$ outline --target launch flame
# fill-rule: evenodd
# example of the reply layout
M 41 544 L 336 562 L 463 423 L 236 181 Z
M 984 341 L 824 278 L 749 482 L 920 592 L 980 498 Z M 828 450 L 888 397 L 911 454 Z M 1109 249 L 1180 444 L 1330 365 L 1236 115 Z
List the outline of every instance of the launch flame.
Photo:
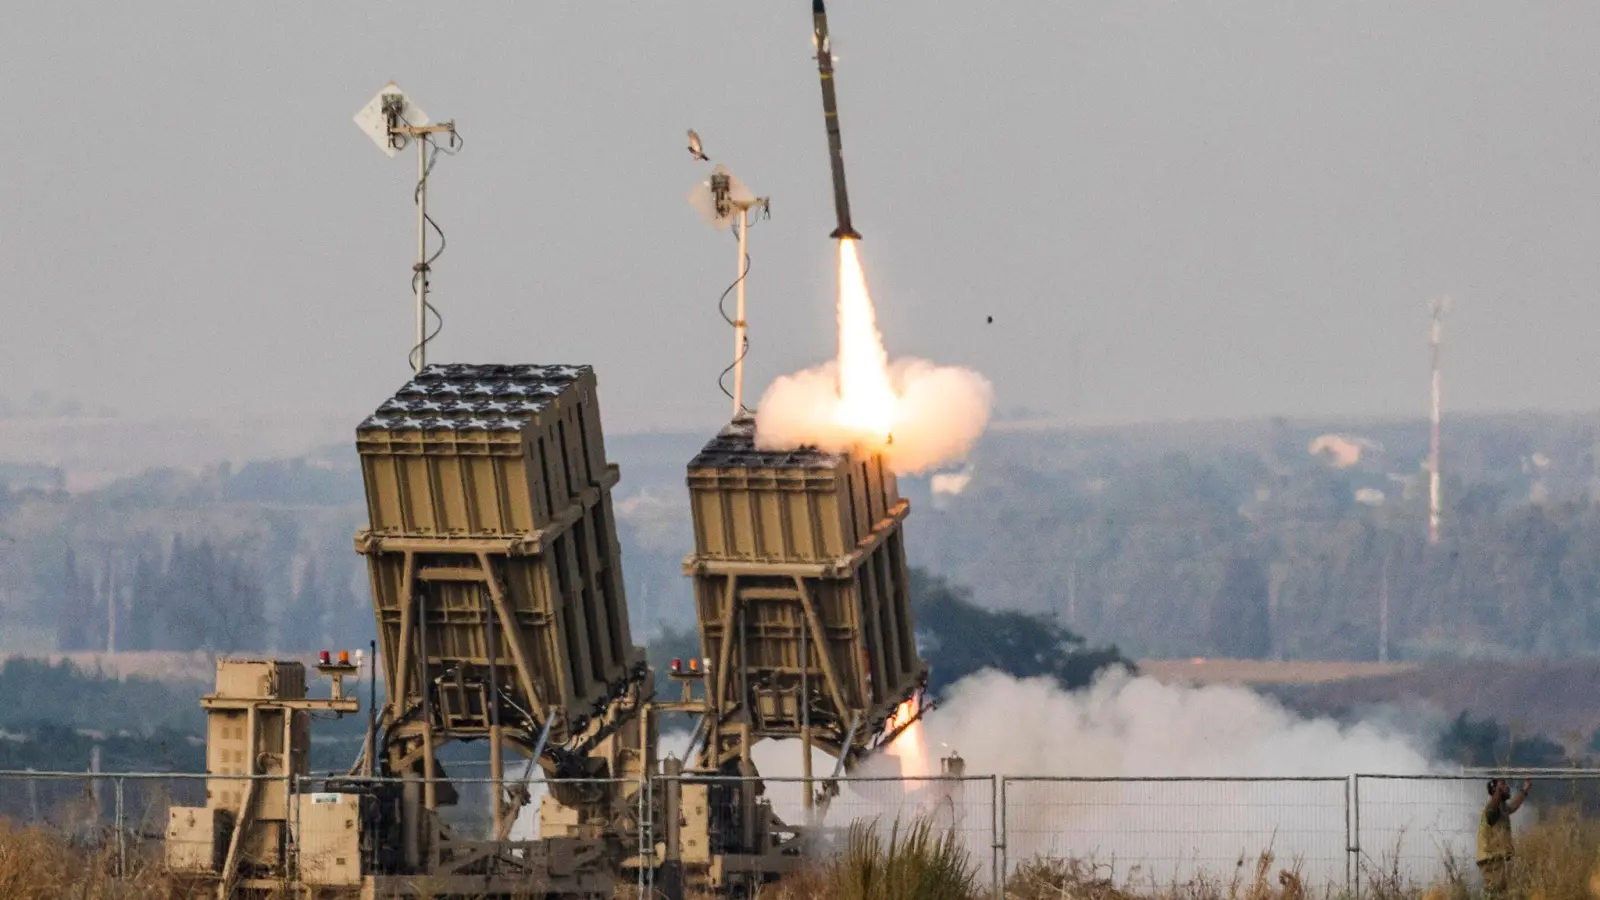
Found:
M 839 241 L 838 347 L 839 401 L 836 416 L 840 426 L 885 443 L 892 434 L 900 412 L 900 404 L 891 383 L 887 355 L 876 321 L 876 316 L 854 241 L 845 239 Z
M 915 717 L 918 710 L 917 698 L 913 697 L 898 706 L 885 722 L 885 732 L 891 732 L 910 719 L 910 725 L 887 747 L 885 752 L 899 761 L 900 775 L 907 779 L 921 779 L 937 774 L 930 768 L 928 748 L 920 717 Z M 923 785 L 916 781 L 906 781 L 904 787 L 909 794 Z
M 854 240 L 839 240 L 838 358 L 827 364 L 777 379 L 768 389 L 756 414 L 756 444 L 761 449 L 791 449 L 805 444 L 836 452 L 857 448 L 883 455 L 896 474 L 911 474 L 963 459 L 986 427 L 992 402 L 992 387 L 981 375 L 968 369 L 940 366 L 916 358 L 889 362 Z

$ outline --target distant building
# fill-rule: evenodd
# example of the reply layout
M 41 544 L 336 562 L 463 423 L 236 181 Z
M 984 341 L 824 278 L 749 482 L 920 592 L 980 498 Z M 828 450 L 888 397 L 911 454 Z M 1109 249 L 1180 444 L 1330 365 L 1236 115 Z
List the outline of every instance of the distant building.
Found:
M 1353 467 L 1360 463 L 1364 455 L 1371 456 L 1382 452 L 1382 446 L 1376 442 L 1360 436 L 1330 433 L 1318 436 L 1311 441 L 1308 447 L 1309 454 L 1319 458 L 1335 468 L 1346 469 Z

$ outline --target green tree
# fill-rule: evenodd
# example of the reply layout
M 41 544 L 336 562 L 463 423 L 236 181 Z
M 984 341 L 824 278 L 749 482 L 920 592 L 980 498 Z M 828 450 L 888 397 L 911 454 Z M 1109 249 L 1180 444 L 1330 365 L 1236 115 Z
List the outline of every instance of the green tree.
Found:
M 324 647 L 327 635 L 325 626 L 328 610 L 314 557 L 307 565 L 299 586 L 292 599 L 284 608 L 278 623 L 278 645 L 281 650 L 292 652 L 301 652 Z
M 57 640 L 59 649 L 65 651 L 78 651 L 90 649 L 90 624 L 92 620 L 93 592 L 91 582 L 81 573 L 75 551 L 70 546 L 65 551 L 63 569 L 59 587 Z
M 1267 573 L 1259 560 L 1240 556 L 1228 560 L 1221 585 L 1212 602 L 1211 647 L 1223 656 L 1245 659 L 1260 659 L 1270 656 L 1272 641 L 1269 602 L 1269 589 Z
M 1516 738 L 1502 725 L 1492 718 L 1475 719 L 1463 710 L 1439 739 L 1436 749 L 1439 758 L 1454 761 L 1466 766 L 1499 767 L 1558 768 L 1568 764 L 1565 752 L 1560 745 L 1543 736 L 1533 735 Z
M 1111 666 L 1133 667 L 1115 647 L 1090 648 L 1084 639 L 1046 616 L 985 609 L 972 602 L 970 591 L 913 568 L 911 584 L 913 614 L 923 654 L 930 668 L 929 689 L 936 696 L 964 677 L 989 668 L 1020 678 L 1047 676 L 1069 691 L 1088 685 L 1099 672 Z

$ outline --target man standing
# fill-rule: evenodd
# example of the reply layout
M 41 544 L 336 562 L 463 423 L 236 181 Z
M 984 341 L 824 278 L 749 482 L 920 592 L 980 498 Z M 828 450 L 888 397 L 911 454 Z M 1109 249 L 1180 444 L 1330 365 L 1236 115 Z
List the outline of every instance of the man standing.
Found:
M 1531 780 L 1524 779 L 1520 792 L 1513 798 L 1509 783 L 1504 779 L 1490 779 L 1487 784 L 1489 798 L 1480 817 L 1477 841 L 1477 864 L 1483 879 L 1486 893 L 1493 896 L 1504 896 L 1508 888 L 1510 861 L 1514 851 L 1509 817 L 1520 808 L 1530 792 Z

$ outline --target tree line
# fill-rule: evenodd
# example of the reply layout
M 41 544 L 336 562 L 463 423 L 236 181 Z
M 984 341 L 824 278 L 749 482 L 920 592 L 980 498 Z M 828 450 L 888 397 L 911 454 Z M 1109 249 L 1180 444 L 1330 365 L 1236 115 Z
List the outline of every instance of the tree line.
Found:
M 970 589 L 975 607 L 1039 615 L 1134 657 L 1423 658 L 1433 656 L 1585 656 L 1600 648 L 1600 418 L 1537 416 L 1459 420 L 1450 426 L 1443 541 L 1431 546 L 1425 537 L 1425 489 L 1418 464 L 1427 446 L 1426 426 L 1404 423 L 1370 429 L 1374 449 L 1343 469 L 1307 451 L 1322 428 L 1271 421 L 1214 428 L 1167 426 L 1054 433 L 994 432 L 979 446 L 965 491 L 934 497 L 926 478 L 901 479 L 916 511 L 905 529 L 911 562 Z M 316 649 L 335 638 L 357 644 L 372 633 L 370 605 L 349 536 L 365 516 L 353 451 L 344 456 L 223 466 L 199 475 L 154 470 L 81 495 L 51 489 L 40 472 L 0 472 L 13 488 L 0 496 L 0 610 L 0 625 L 70 649 L 146 649 Z M 693 626 L 693 603 L 677 562 L 692 543 L 681 463 L 699 439 L 669 445 L 613 441 L 625 472 L 617 522 L 633 624 L 639 637 Z
M 1439 544 L 1427 542 L 1423 495 L 1392 484 L 1382 503 L 1359 502 L 1359 492 L 1386 481 L 1382 472 L 1336 470 L 1307 461 L 1288 469 L 1269 457 L 1235 452 L 1202 458 L 1179 452 L 1145 460 L 1093 459 L 1048 471 L 1013 465 L 978 466 L 967 489 L 909 530 L 914 558 L 973 588 L 981 605 L 1044 613 L 1141 657 L 1217 656 L 1300 659 L 1590 656 L 1600 651 L 1600 506 L 1584 495 L 1540 496 L 1523 484 L 1446 482 L 1446 515 Z
M 1088 686 L 1101 671 L 1111 667 L 1137 668 L 1113 646 L 1095 646 L 1047 615 L 987 609 L 975 604 L 971 591 L 921 569 L 910 569 L 910 590 L 918 651 L 929 666 L 928 692 L 936 697 L 967 676 L 990 668 L 1020 678 L 1047 677 L 1067 691 Z M 656 675 L 659 696 L 676 696 L 678 689 L 668 677 L 671 659 L 689 659 L 701 655 L 697 629 L 668 629 L 649 643 L 646 655 Z
M 60 578 L 44 585 L 47 602 L 56 609 L 57 648 L 64 651 L 262 651 L 274 649 L 300 653 L 327 646 L 331 635 L 367 637 L 374 629 L 370 608 L 359 602 L 346 579 L 324 577 L 315 557 L 306 563 L 295 587 L 286 598 L 270 596 L 259 567 L 244 548 L 207 541 L 185 541 L 181 536 L 173 538 L 169 549 L 147 540 L 115 560 L 108 558 L 85 564 L 71 546 L 64 549 Z

